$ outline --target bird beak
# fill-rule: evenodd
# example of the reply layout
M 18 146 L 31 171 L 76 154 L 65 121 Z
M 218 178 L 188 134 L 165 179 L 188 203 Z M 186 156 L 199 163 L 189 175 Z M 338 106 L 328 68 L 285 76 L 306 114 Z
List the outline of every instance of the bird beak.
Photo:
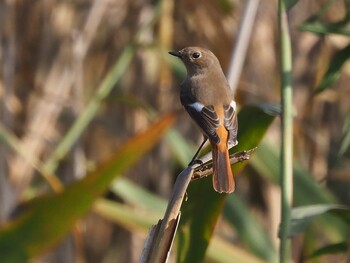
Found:
M 171 52 L 167 52 L 170 54 L 177 57 L 181 58 L 182 56 L 180 52 L 178 51 L 169 51 Z

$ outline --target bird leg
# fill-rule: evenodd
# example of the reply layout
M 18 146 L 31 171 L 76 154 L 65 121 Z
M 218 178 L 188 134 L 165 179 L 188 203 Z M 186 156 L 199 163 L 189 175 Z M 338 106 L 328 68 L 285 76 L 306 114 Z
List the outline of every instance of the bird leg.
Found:
M 208 139 L 207 136 L 206 138 L 205 136 L 203 141 L 196 152 L 189 164 L 189 165 L 198 164 L 196 163 L 200 164 L 204 164 L 203 163 L 201 160 L 197 159 L 197 157 L 202 148 Z

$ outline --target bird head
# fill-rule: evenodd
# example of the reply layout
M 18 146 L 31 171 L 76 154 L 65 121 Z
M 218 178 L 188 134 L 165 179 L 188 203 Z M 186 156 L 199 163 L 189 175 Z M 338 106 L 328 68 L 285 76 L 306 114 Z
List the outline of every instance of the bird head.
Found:
M 194 74 L 198 73 L 203 70 L 211 69 L 215 69 L 217 67 L 221 68 L 220 64 L 217 58 L 216 57 L 210 50 L 198 47 L 187 47 L 177 51 L 170 51 L 169 54 L 170 54 L 179 58 L 180 58 L 186 67 L 188 74 Z

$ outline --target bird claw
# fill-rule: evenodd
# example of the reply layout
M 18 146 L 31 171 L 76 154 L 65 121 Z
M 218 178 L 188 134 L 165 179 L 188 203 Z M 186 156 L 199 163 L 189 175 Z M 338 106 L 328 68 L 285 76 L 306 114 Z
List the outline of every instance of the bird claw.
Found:
M 197 164 L 202 165 L 203 165 L 203 161 L 199 159 L 194 159 L 192 160 L 191 161 L 188 165 L 189 166 L 193 165 L 192 166 Z

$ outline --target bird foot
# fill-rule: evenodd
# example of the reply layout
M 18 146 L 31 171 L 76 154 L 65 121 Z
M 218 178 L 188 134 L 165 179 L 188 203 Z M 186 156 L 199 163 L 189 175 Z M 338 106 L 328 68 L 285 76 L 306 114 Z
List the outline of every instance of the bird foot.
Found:
M 192 159 L 190 163 L 187 165 L 189 166 L 193 165 L 192 166 L 196 164 L 203 165 L 203 161 L 199 159 Z

